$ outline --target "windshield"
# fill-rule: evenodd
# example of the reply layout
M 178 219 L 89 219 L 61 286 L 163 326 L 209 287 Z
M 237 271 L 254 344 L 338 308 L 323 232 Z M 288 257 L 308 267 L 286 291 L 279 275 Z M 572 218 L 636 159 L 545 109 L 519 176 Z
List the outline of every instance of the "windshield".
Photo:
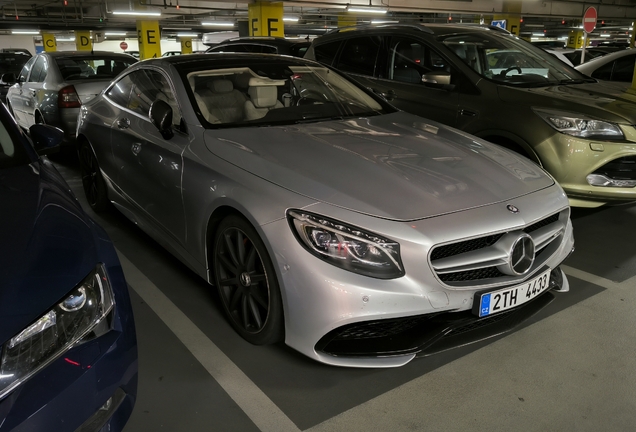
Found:
M 138 61 L 133 58 L 126 58 L 118 57 L 114 58 L 95 56 L 88 56 L 76 57 L 56 58 L 57 65 L 64 80 L 99 79 L 108 79 L 113 78 L 128 67 Z
M 479 33 L 469 33 L 462 35 L 452 35 L 443 39 L 443 43 L 465 63 L 483 77 L 498 82 L 516 86 L 539 86 L 568 83 L 595 82 L 544 51 L 511 35 L 503 35 L 497 32 L 480 31 Z
M 324 67 L 294 64 L 286 64 L 278 61 L 233 68 L 196 70 L 188 73 L 185 77 L 194 97 L 194 103 L 207 123 L 214 125 L 229 126 L 244 126 L 274 124 L 285 124 L 339 118 L 375 115 L 387 112 L 380 103 L 351 82 L 334 72 Z

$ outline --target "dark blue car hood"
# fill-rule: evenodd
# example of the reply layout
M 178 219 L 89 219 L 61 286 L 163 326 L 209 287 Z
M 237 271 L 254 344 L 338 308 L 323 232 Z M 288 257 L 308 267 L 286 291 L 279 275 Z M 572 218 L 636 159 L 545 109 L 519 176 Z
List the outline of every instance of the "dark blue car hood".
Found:
M 93 223 L 83 212 L 65 183 L 49 162 L 35 162 L 29 165 L 0 170 L 0 344 L 4 342 L 21 331 L 67 295 L 96 266 L 98 254 L 96 236 L 91 228 Z

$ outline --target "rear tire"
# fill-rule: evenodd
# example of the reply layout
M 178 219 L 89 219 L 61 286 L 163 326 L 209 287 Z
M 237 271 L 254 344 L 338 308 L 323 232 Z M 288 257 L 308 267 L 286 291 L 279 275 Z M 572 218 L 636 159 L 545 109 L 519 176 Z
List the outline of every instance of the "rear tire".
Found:
M 96 212 L 104 212 L 110 208 L 110 202 L 108 198 L 106 183 L 102 175 L 96 158 L 92 148 L 86 140 L 82 140 L 79 144 L 79 160 L 83 187 L 85 192 L 86 197 L 91 208 Z
M 214 274 L 214 279 L 225 313 L 234 329 L 247 341 L 256 345 L 272 344 L 284 338 L 284 320 L 281 296 L 275 272 L 264 243 L 250 223 L 236 215 L 230 215 L 221 221 L 214 236 L 212 261 Z

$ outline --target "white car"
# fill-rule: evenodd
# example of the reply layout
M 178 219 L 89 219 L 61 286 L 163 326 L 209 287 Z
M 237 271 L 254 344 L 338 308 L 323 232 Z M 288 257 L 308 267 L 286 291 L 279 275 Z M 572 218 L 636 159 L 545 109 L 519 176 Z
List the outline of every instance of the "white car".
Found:
M 633 79 L 634 67 L 636 60 L 636 49 L 629 49 L 615 52 L 592 60 L 576 67 L 578 71 L 586 75 L 590 76 L 599 80 L 608 81 L 625 84 L 627 86 L 631 85 Z

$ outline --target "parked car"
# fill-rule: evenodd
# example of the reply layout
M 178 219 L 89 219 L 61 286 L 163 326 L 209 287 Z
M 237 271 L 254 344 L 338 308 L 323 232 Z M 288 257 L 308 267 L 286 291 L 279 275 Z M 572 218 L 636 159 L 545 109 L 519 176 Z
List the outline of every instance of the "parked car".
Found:
M 574 66 L 571 60 L 564 54 L 564 50 L 544 49 L 545 51 L 555 57 L 569 66 L 572 67 Z
M 181 51 L 167 51 L 162 54 L 162 57 L 165 57 L 177 55 L 181 55 Z
M 573 240 L 567 199 L 561 187 L 536 164 L 510 151 L 442 125 L 400 111 L 333 70 L 313 62 L 288 56 L 248 54 L 214 54 L 151 59 L 132 66 L 98 97 L 81 108 L 78 132 L 87 197 L 93 209 L 104 210 L 111 203 L 218 290 L 224 311 L 235 330 L 250 343 L 263 344 L 281 340 L 312 359 L 339 366 L 388 367 L 403 365 L 420 353 L 430 353 L 504 332 L 547 304 L 553 296 L 547 290 L 567 291 L 569 283 L 558 266 L 572 250 Z
M 263 53 L 290 55 L 298 57 L 303 57 L 311 43 L 310 41 L 302 39 L 288 39 L 277 37 L 241 37 L 226 40 L 206 50 L 206 53 L 223 52 L 240 52 Z
M 139 51 L 131 50 L 133 51 L 124 51 L 124 54 L 127 54 L 132 56 L 137 59 L 141 58 L 140 57 L 140 55 Z
M 116 252 L 106 233 L 83 211 L 66 183 L 48 160 L 37 155 L 56 151 L 64 133 L 51 126 L 38 124 L 30 126 L 32 144 L 12 118 L 4 106 L 0 104 L 0 239 L 0 424 L 5 431 L 121 431 L 132 411 L 137 394 L 137 350 L 134 322 L 127 286 Z
M 18 74 L 24 65 L 31 57 L 20 53 L 8 53 L 0 52 L 0 100 L 6 103 L 6 97 L 8 89 L 15 83 L 13 82 L 5 82 L 3 78 L 5 74 L 11 74 L 6 77 L 10 79 Z
M 19 125 L 26 129 L 37 123 L 49 124 L 61 128 L 65 133 L 65 144 L 74 145 L 75 141 L 77 118 L 80 106 L 96 96 L 112 79 L 137 60 L 128 55 L 94 51 L 96 52 L 50 52 L 40 54 L 26 62 L 16 80 L 18 82 L 7 91 L 7 104 Z M 11 82 L 11 78 L 4 74 L 4 82 Z
M 21 48 L 2 48 L 1 47 L 0 52 L 5 53 L 17 54 L 21 54 L 25 55 L 29 57 L 33 57 L 32 56 L 31 52 L 27 49 Z
M 393 25 L 360 27 L 345 31 L 335 31 L 315 39 L 306 56 L 337 68 L 384 97 L 397 107 L 405 111 L 438 121 L 516 151 L 539 163 L 559 182 L 569 196 L 572 205 L 594 207 L 605 204 L 636 200 L 636 105 L 629 96 L 582 74 L 542 50 L 499 28 L 457 24 L 428 24 L 424 26 Z
M 581 65 L 576 67 L 578 71 L 586 75 L 599 80 L 621 83 L 625 83 L 625 87 L 629 87 L 632 83 L 634 71 L 634 65 L 636 62 L 636 49 L 631 49 L 627 50 L 620 50 Z

